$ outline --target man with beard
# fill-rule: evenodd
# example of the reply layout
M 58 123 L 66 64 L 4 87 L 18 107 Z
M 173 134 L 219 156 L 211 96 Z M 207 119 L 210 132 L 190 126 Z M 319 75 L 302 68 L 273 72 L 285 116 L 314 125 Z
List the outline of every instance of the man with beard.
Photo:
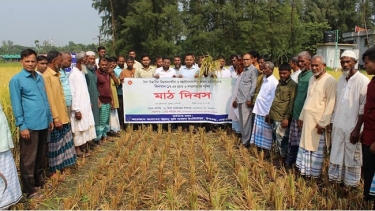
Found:
M 91 103 L 92 111 L 94 118 L 95 125 L 99 125 L 99 109 L 101 105 L 99 99 L 99 93 L 97 87 L 97 77 L 95 71 L 95 52 L 91 51 L 87 51 L 86 54 L 86 64 L 87 72 L 85 75 L 87 85 Z M 93 143 L 100 144 L 99 142 L 95 142 Z M 98 136 L 98 134 L 95 135 Z
M 369 80 L 367 77 L 355 69 L 355 65 L 357 62 L 357 56 L 353 51 L 347 50 L 342 53 L 340 60 L 342 68 L 342 75 L 338 80 L 336 97 L 337 96 L 335 108 L 333 113 L 331 126 L 327 128 L 328 132 L 332 132 L 332 144 L 329 169 L 328 174 L 330 180 L 339 183 L 343 183 L 347 186 L 352 187 L 358 186 L 361 178 L 362 154 L 362 147 L 359 141 L 361 128 L 363 123 L 363 111 L 366 100 L 367 87 Z
M 279 74 L 280 78 L 279 83 L 276 89 L 275 97 L 272 103 L 272 105 L 268 116 L 265 116 L 269 118 L 269 123 L 272 123 L 272 133 L 273 139 L 276 144 L 276 149 L 275 151 L 280 153 L 280 159 L 276 163 L 277 166 L 283 166 L 286 158 L 289 133 L 290 120 L 292 119 L 293 111 L 293 105 L 295 98 L 297 90 L 297 85 L 291 77 L 291 67 L 287 62 L 279 66 Z
M 124 118 L 123 99 L 123 95 L 122 84 L 120 81 L 120 83 L 117 87 L 117 95 L 119 103 L 118 114 L 119 121 L 121 128 L 124 128 Z M 114 71 L 115 76 L 119 79 L 121 73 L 125 67 L 125 57 L 121 55 L 117 57 L 117 65 Z
M 133 67 L 134 68 L 137 70 L 137 69 L 141 69 L 142 68 L 142 64 L 136 60 L 136 55 L 135 50 L 129 50 L 128 52 L 128 56 L 130 56 L 134 58 L 134 62 Z
M 97 136 L 96 141 L 106 142 L 107 140 L 112 141 L 112 139 L 108 139 L 107 134 L 108 131 L 110 126 L 109 123 L 111 107 L 113 107 L 112 90 L 111 92 L 110 81 L 110 76 L 108 73 L 108 62 L 106 58 L 101 58 L 99 61 L 99 69 L 96 70 L 97 82 L 97 87 L 99 94 L 99 101 L 101 105 L 99 108 L 99 124 L 95 126 Z
M 295 162 L 297 157 L 298 150 L 301 137 L 301 130 L 297 125 L 299 117 L 307 95 L 307 91 L 310 79 L 313 75 L 310 69 L 311 60 L 311 56 L 309 52 L 303 51 L 298 54 L 298 64 L 301 68 L 301 72 L 298 77 L 299 82 L 297 88 L 297 92 L 293 106 L 293 115 L 292 120 L 290 124 L 289 136 L 288 149 L 288 154 L 286 160 L 285 167 L 290 169 Z
M 136 69 L 135 72 L 135 78 L 152 78 L 155 72 L 155 67 L 151 67 L 150 64 L 151 60 L 149 55 L 142 55 L 142 57 L 141 61 L 142 65 L 141 69 Z
M 158 79 L 161 78 L 171 78 L 176 77 L 176 73 L 174 69 L 172 68 L 170 68 L 170 59 L 168 58 L 163 58 L 163 67 L 156 70 L 154 74 L 154 77 Z
M 252 101 L 257 84 L 258 71 L 253 64 L 254 57 L 247 53 L 243 55 L 243 61 L 244 71 L 242 74 L 238 87 L 237 95 L 232 103 L 233 109 L 238 107 L 239 117 L 240 126 L 242 138 L 241 139 L 242 146 L 249 147 L 250 143 L 249 144 L 252 132 L 252 122 L 251 118 L 252 110 L 252 105 L 253 107 Z
M 62 61 L 62 54 L 56 51 L 50 51 L 47 55 L 48 66 L 46 71 L 42 74 L 45 82 L 45 87 L 51 110 L 54 126 L 54 128 L 50 135 L 50 141 L 48 145 L 49 171 L 52 175 L 52 177 L 56 177 L 56 171 L 58 170 L 63 171 L 63 169 L 76 163 L 76 154 L 73 142 L 73 139 L 70 121 L 68 114 L 62 85 L 60 79 L 60 72 Z
M 179 75 L 179 71 L 181 67 L 181 57 L 179 56 L 174 56 L 174 62 L 173 60 L 174 64 L 174 69 L 176 73 L 176 77 L 177 76 Z
M 72 99 L 71 92 L 69 84 L 69 78 L 68 80 L 69 74 L 69 73 L 65 71 L 65 68 L 67 68 L 71 67 L 72 59 L 72 57 L 70 53 L 67 53 L 63 52 L 62 55 L 62 62 L 60 72 L 59 70 L 60 76 L 60 80 L 63 87 L 66 105 L 67 107 L 68 116 L 70 117 L 71 113 L 71 109 Z
M 72 97 L 72 113 L 70 117 L 71 121 L 73 135 L 73 139 L 76 151 L 77 157 L 86 157 L 90 155 L 87 151 L 85 154 L 85 144 L 90 141 L 94 140 L 96 138 L 95 123 L 93 115 L 90 101 L 90 97 L 85 77 L 85 73 L 82 71 L 83 67 L 83 63 L 86 56 L 84 52 L 79 52 L 76 56 L 77 61 L 76 65 L 69 74 L 69 84 L 71 89 Z
M 325 129 L 330 123 L 332 113 L 334 108 L 336 96 L 336 79 L 332 76 L 325 72 L 326 64 L 323 57 L 319 55 L 315 55 L 311 60 L 311 66 L 314 77 L 310 78 L 307 92 L 307 96 L 297 124 L 302 130 L 300 143 L 297 158 L 296 165 L 299 170 L 301 175 L 308 177 L 318 178 L 321 174 L 324 157 L 325 135 L 324 137 Z

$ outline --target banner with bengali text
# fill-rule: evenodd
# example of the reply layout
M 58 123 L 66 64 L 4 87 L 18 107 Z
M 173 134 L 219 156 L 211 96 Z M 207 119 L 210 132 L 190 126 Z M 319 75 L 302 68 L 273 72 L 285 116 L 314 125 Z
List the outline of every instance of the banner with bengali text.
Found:
M 211 78 L 203 79 L 198 83 L 197 79 L 173 78 L 164 79 L 144 78 L 126 78 L 123 84 L 124 118 L 125 123 L 226 123 L 231 121 L 228 118 L 228 114 L 231 103 L 232 85 L 231 78 L 215 79 Z

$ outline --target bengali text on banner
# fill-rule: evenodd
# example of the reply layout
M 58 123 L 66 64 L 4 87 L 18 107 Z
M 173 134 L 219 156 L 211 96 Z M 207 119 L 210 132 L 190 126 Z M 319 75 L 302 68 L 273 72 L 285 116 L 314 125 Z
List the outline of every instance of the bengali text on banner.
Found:
M 202 79 L 199 84 L 197 79 L 173 78 L 164 79 L 144 78 L 126 78 L 123 84 L 123 92 L 125 123 L 192 123 L 196 122 L 219 123 L 231 122 L 227 117 L 231 103 L 232 85 L 231 78 L 217 79 L 208 78 Z

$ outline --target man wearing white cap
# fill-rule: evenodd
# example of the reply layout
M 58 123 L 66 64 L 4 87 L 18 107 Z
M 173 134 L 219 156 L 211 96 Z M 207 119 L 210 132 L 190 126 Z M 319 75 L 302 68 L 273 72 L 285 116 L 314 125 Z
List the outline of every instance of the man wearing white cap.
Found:
M 337 85 L 335 109 L 331 121 L 331 127 L 328 128 L 328 132 L 332 132 L 332 145 L 329 170 L 329 179 L 338 183 L 343 183 L 347 186 L 352 187 L 358 186 L 361 178 L 362 154 L 362 149 L 361 144 L 359 141 L 361 127 L 363 123 L 363 115 L 366 98 L 367 88 L 369 81 L 367 77 L 355 69 L 355 66 L 357 62 L 357 56 L 353 51 L 347 50 L 342 53 L 340 60 L 342 68 L 342 74 L 339 79 Z

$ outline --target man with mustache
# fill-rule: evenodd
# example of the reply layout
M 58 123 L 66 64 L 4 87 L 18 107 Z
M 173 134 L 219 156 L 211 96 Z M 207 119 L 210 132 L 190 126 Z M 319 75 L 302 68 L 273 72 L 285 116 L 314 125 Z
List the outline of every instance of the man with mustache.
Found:
M 366 100 L 367 87 L 369 80 L 367 77 L 355 69 L 357 58 L 356 54 L 352 50 L 347 50 L 342 53 L 340 60 L 342 68 L 342 76 L 338 79 L 337 90 L 337 99 L 331 123 L 331 127 L 328 128 L 328 132 L 332 132 L 332 144 L 329 169 L 328 175 L 330 180 L 339 183 L 343 183 L 347 186 L 352 187 L 358 186 L 361 178 L 362 154 L 362 147 L 359 141 L 361 128 L 363 123 L 363 111 Z
M 297 158 L 296 165 L 299 169 L 300 174 L 308 177 L 319 178 L 321 174 L 324 157 L 325 135 L 325 129 L 330 123 L 332 113 L 334 108 L 336 96 L 336 87 L 337 83 L 335 78 L 327 73 L 325 72 L 326 64 L 323 57 L 319 55 L 315 55 L 311 60 L 311 66 L 314 77 L 311 77 L 309 82 L 306 99 L 298 121 L 298 125 L 302 130 L 300 143 Z

